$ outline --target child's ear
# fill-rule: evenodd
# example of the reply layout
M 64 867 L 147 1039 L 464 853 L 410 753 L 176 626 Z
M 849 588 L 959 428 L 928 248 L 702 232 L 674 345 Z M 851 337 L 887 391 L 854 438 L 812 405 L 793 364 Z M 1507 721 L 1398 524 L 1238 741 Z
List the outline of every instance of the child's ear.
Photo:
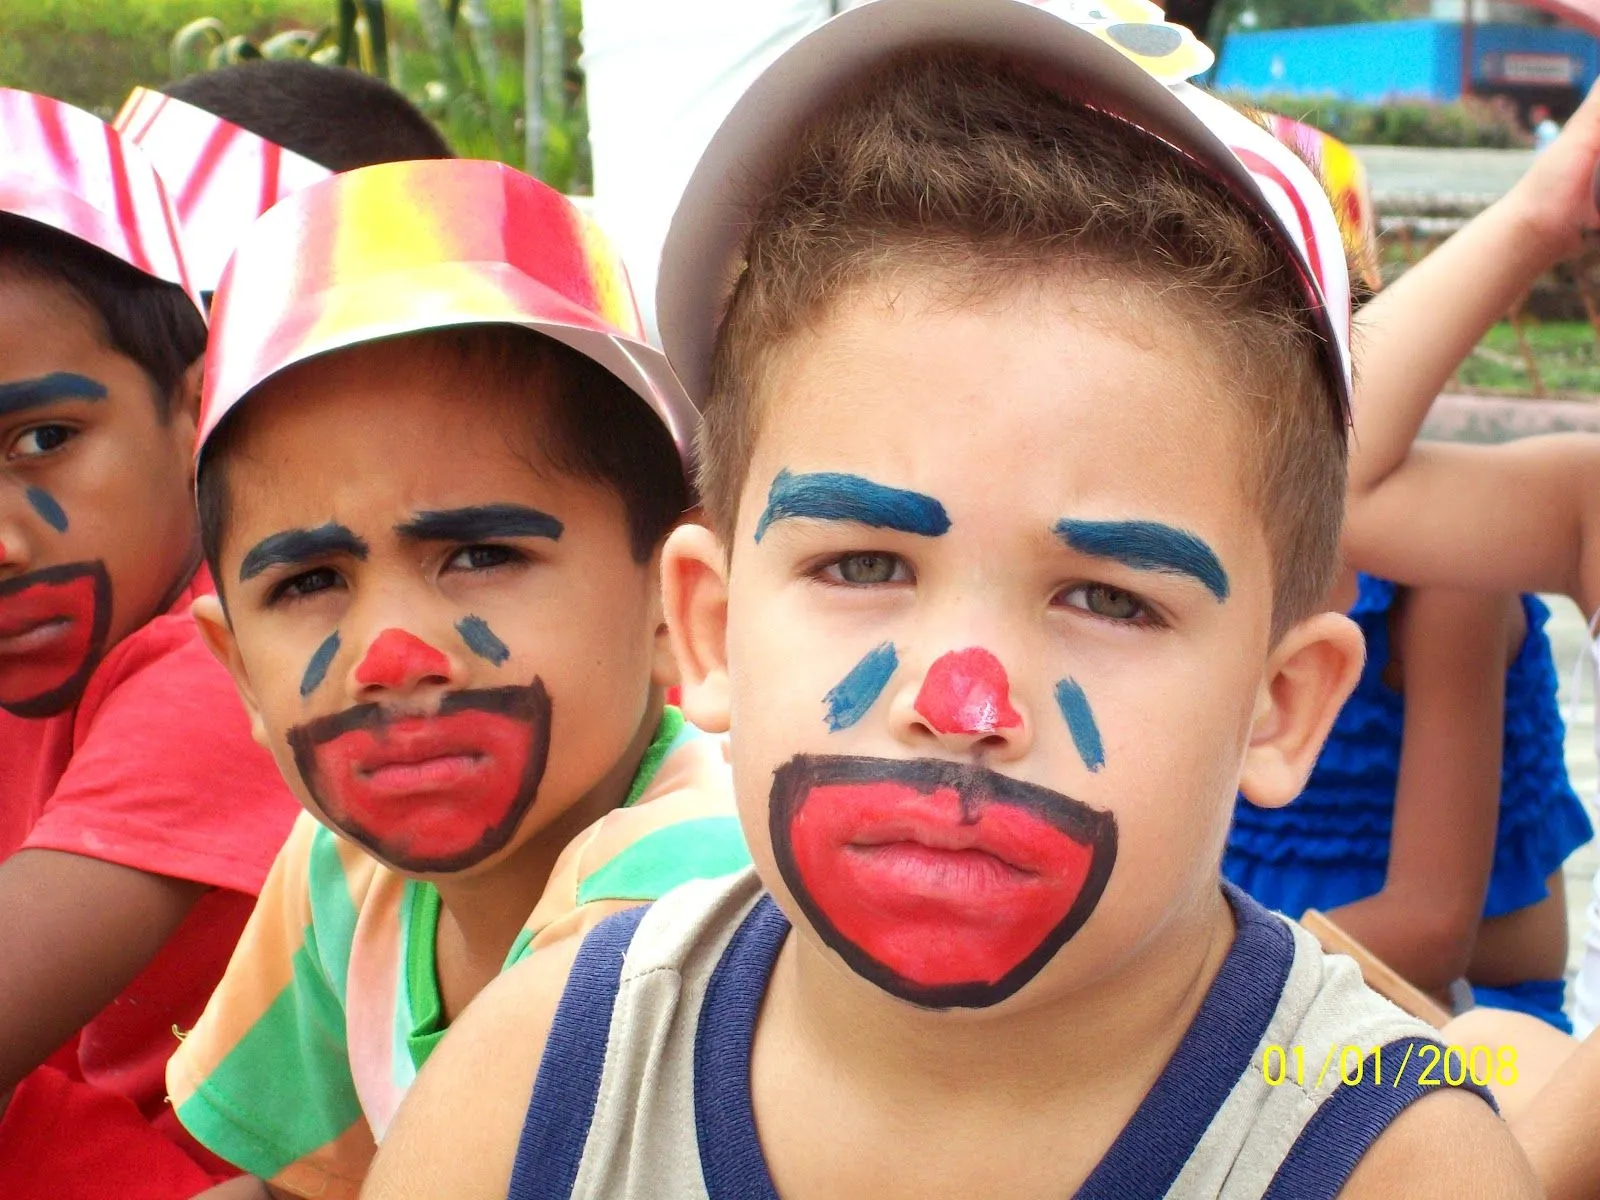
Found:
M 710 733 L 728 731 L 731 702 L 726 655 L 727 609 L 726 555 L 720 541 L 707 526 L 684 523 L 670 534 L 662 550 L 663 602 L 671 643 L 682 682 L 681 708 L 692 723 Z
M 196 359 L 188 366 L 175 384 L 170 410 L 173 415 L 182 417 L 197 427 L 200 413 L 203 379 L 204 356 Z
M 1270 655 L 1257 698 L 1239 789 L 1257 807 L 1281 807 L 1299 795 L 1337 715 L 1358 680 L 1365 657 L 1364 639 L 1358 626 L 1342 613 L 1320 612 L 1286 631 Z
M 167 423 L 180 443 L 193 471 L 193 450 L 199 423 L 202 389 L 204 356 L 194 360 L 177 380 L 168 399 Z
M 253 739 L 264 748 L 271 749 L 265 724 L 262 718 L 249 677 L 238 650 L 237 642 L 219 597 L 207 594 L 198 598 L 191 603 L 190 613 L 197 625 L 202 639 L 212 654 L 230 673 L 250 721 Z
M 664 689 L 675 687 L 681 683 L 681 674 L 672 650 L 670 634 L 665 616 L 661 572 L 664 542 L 656 548 L 646 568 L 656 585 L 651 593 L 649 619 L 653 633 L 651 653 L 651 681 L 654 686 Z

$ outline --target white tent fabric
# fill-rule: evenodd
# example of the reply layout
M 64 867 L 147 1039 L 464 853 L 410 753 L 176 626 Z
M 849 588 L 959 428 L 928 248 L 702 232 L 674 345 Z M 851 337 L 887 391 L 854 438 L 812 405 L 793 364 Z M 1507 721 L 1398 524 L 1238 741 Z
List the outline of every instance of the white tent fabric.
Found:
M 627 266 L 651 340 L 657 340 L 654 300 L 659 254 L 674 209 L 700 153 L 744 89 L 788 46 L 840 8 L 854 7 L 850 0 L 693 0 L 679 5 L 653 0 L 583 0 L 583 66 L 586 76 L 595 187 L 594 215 L 618 248 Z
M 618 248 L 627 267 L 650 339 L 659 344 L 654 297 L 660 252 L 674 209 L 700 154 L 739 96 L 783 50 L 834 14 L 869 0 L 688 0 L 677 5 L 659 0 L 583 0 L 583 47 L 595 195 L 591 212 Z M 1096 6 L 1084 0 L 1033 0 L 1041 6 L 1073 19 Z

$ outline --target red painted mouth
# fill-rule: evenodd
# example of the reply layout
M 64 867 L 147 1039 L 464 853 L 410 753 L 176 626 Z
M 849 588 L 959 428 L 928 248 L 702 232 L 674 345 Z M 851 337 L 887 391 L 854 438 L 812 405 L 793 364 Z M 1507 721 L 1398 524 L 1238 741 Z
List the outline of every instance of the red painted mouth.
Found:
M 441 873 L 465 869 L 504 847 L 534 802 L 548 750 L 551 705 L 540 680 L 530 686 L 460 692 L 447 698 L 433 717 L 391 717 L 378 706 L 366 705 L 295 728 L 288 737 L 303 778 L 329 821 L 389 864 L 414 873 Z
M 27 719 L 62 712 L 78 700 L 103 651 L 111 617 L 110 582 L 103 565 L 97 562 L 42 569 L 0 585 L 0 708 Z
M 775 773 L 771 822 L 777 865 L 822 937 L 859 972 L 897 996 L 931 1007 L 984 1007 L 1019 990 L 1082 925 L 1098 902 L 1115 858 L 1115 819 L 1056 793 L 973 766 L 935 761 L 799 756 Z

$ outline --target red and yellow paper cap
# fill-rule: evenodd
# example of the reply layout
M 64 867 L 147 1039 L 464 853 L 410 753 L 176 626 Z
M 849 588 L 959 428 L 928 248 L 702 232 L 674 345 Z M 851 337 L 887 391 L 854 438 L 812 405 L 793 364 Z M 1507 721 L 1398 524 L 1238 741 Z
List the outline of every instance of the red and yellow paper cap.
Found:
M 561 194 L 504 164 L 469 160 L 427 160 L 376 165 L 333 176 L 285 199 L 259 219 L 242 238 L 216 289 L 208 344 L 197 458 L 219 424 L 251 391 L 281 371 L 319 355 L 365 343 L 430 330 L 481 324 L 512 324 L 540 332 L 593 360 L 635 392 L 665 424 L 687 466 L 698 415 L 661 352 L 647 343 L 622 261 L 598 227 Z
M 0 211 L 31 220 L 81 240 L 152 277 L 182 287 L 198 303 L 180 242 L 178 221 L 163 184 L 146 156 L 119 132 L 90 113 L 56 100 L 21 90 L 0 88 Z
M 231 251 L 254 220 L 283 198 L 330 176 L 333 171 L 198 107 L 145 88 L 135 88 L 112 124 L 142 149 L 166 183 L 180 222 L 191 271 L 201 291 L 213 291 Z
M 1124 120 L 1133 135 L 1166 145 L 1225 190 L 1255 221 L 1258 231 L 1295 272 L 1319 344 L 1321 366 L 1343 417 L 1348 417 L 1351 380 L 1349 279 L 1340 232 L 1327 197 L 1309 166 L 1261 125 L 1188 81 L 1211 65 L 1214 56 L 1188 29 L 1165 21 L 1162 10 L 1147 0 L 871 0 L 834 17 L 807 34 L 770 64 L 732 109 L 702 155 L 679 203 L 663 249 L 657 293 L 657 316 L 664 345 L 690 392 L 700 397 L 709 385 L 711 356 L 718 323 L 741 265 L 752 205 L 775 183 L 801 131 L 843 88 L 870 75 L 892 56 L 915 50 L 959 46 L 1002 56 L 1062 95 Z
M 1340 228 L 1352 276 L 1360 279 L 1374 292 L 1382 286 L 1377 245 L 1377 217 L 1365 168 L 1353 151 L 1337 138 L 1297 120 L 1274 114 L 1262 114 L 1267 127 L 1279 141 L 1299 154 L 1317 175 L 1331 203 Z

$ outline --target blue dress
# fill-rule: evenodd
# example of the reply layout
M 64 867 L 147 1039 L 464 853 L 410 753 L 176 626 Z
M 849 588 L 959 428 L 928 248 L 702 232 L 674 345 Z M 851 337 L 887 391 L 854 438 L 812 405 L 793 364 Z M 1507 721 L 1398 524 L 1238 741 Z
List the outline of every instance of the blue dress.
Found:
M 1359 682 L 1340 714 L 1302 796 L 1282 809 L 1260 809 L 1239 798 L 1223 865 L 1224 875 L 1266 906 L 1297 917 L 1310 908 L 1326 911 L 1379 892 L 1385 884 L 1403 730 L 1404 699 L 1381 679 L 1390 658 L 1389 615 L 1399 589 L 1389 581 L 1362 575 L 1351 615 L 1365 634 L 1368 656 Z M 1501 798 L 1495 853 L 1484 910 L 1485 917 L 1496 917 L 1536 903 L 1548 896 L 1545 880 L 1594 834 L 1586 812 L 1570 784 L 1564 760 L 1565 729 L 1557 699 L 1558 680 L 1544 626 L 1550 611 L 1534 596 L 1522 596 L 1528 634 L 1507 673 Z M 1531 980 L 1510 988 L 1473 988 L 1479 1003 L 1529 1012 L 1565 1029 L 1563 980 Z

